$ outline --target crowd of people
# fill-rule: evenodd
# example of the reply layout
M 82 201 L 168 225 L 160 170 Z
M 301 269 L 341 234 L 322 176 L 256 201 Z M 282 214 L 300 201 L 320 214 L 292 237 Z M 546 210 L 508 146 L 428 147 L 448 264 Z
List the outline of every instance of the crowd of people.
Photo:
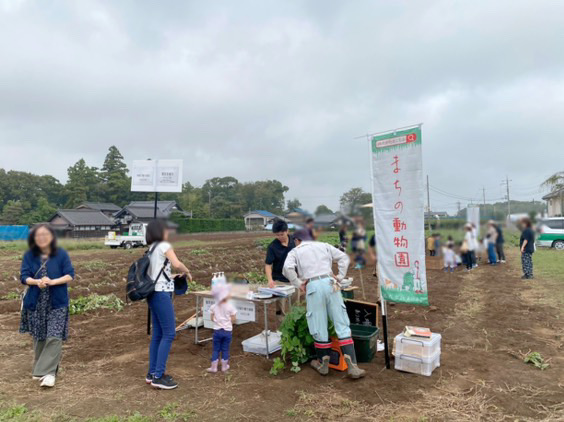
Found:
M 287 223 L 282 220 L 274 221 L 272 229 L 274 238 L 267 248 L 264 271 L 270 287 L 291 283 L 307 297 L 307 324 L 315 343 L 316 357 L 311 363 L 312 367 L 322 375 L 328 374 L 331 345 L 327 329 L 328 318 L 333 321 L 338 340 L 348 367 L 348 375 L 354 379 L 362 378 L 366 372 L 358 367 L 348 317 L 340 290 L 340 283 L 346 276 L 350 261 L 346 252 L 348 244 L 348 227 L 344 224 L 339 231 L 339 244 L 334 246 L 318 241 L 313 220 L 309 219 L 302 229 L 290 235 Z M 43 387 L 54 387 L 62 355 L 62 344 L 68 338 L 69 324 L 69 300 L 68 285 L 76 276 L 68 253 L 57 245 L 55 233 L 49 225 L 39 224 L 31 230 L 28 240 L 29 250 L 24 254 L 21 267 L 21 281 L 26 287 L 21 313 L 20 332 L 30 334 L 33 338 L 34 358 L 31 375 Z M 166 371 L 169 354 L 175 335 L 176 318 L 172 300 L 175 289 L 172 273 L 173 268 L 191 280 L 190 270 L 178 258 L 169 240 L 169 231 L 165 222 L 156 219 L 148 224 L 146 237 L 150 262 L 148 273 L 154 282 L 154 291 L 147 299 L 153 327 L 148 356 L 148 370 L 144 381 L 157 389 L 175 389 L 179 385 Z M 427 239 L 429 255 L 443 257 L 444 271 L 453 272 L 459 264 L 471 272 L 484 258 L 491 266 L 506 262 L 503 231 L 499 224 L 489 220 L 485 237 L 479 240 L 475 224 L 467 224 L 463 241 L 457 246 L 450 235 L 443 248 L 438 232 Z M 214 326 L 213 347 L 209 373 L 228 372 L 233 326 L 237 311 L 229 302 L 230 290 L 229 285 L 220 283 L 211 287 L 216 304 L 210 309 Z M 525 218 L 520 221 L 521 230 L 520 249 L 524 280 L 533 278 L 534 233 L 530 219 Z M 366 263 L 366 232 L 363 221 L 355 221 L 351 242 L 356 268 L 363 268 Z M 373 235 L 369 242 L 369 255 L 375 259 L 376 239 Z M 281 306 L 275 311 L 282 317 L 286 310 Z M 333 263 L 338 265 L 338 275 L 333 274 Z
M 429 256 L 443 256 L 443 268 L 445 272 L 452 272 L 461 264 L 467 272 L 477 268 L 483 262 L 493 266 L 506 263 L 506 259 L 504 247 L 505 241 L 502 225 L 490 219 L 487 224 L 485 237 L 479 238 L 476 223 L 467 223 L 464 227 L 464 234 L 463 241 L 456 245 L 451 235 L 443 247 L 440 233 L 431 234 L 427 239 L 426 245 Z M 532 255 L 535 249 L 535 236 L 530 218 L 522 218 L 518 224 L 521 234 L 519 246 L 520 248 L 523 274 L 522 279 L 533 279 L 533 268 Z

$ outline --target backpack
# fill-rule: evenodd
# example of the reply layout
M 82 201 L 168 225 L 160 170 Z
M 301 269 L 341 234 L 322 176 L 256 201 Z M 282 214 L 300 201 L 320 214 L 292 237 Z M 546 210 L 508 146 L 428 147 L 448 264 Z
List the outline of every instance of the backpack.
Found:
M 154 291 L 156 282 L 160 277 L 168 263 L 168 257 L 164 262 L 163 266 L 157 276 L 156 280 L 154 280 L 147 274 L 150 266 L 150 259 L 153 252 L 156 248 L 158 244 L 155 244 L 153 247 L 146 251 L 144 255 L 130 266 L 127 277 L 126 292 L 127 298 L 132 301 L 137 301 L 148 298 Z M 168 277 L 165 273 L 165 276 L 168 281 Z

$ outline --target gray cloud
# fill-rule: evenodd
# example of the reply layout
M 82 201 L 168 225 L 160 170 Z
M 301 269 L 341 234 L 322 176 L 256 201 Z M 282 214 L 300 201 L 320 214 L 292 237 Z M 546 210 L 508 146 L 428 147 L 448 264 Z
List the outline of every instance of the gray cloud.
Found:
M 355 136 L 423 121 L 424 165 L 433 185 L 464 197 L 481 198 L 481 188 L 485 185 L 488 199 L 501 198 L 500 181 L 507 173 L 513 181 L 515 198 L 541 198 L 537 186 L 545 176 L 562 168 L 563 149 L 558 139 L 561 117 L 564 113 L 564 58 L 560 51 L 564 33 L 564 3 L 549 1 L 514 1 L 348 2 L 326 1 L 282 2 L 155 2 L 111 1 L 58 2 L 49 9 L 39 2 L 20 0 L 0 0 L 0 167 L 52 174 L 64 180 L 67 167 L 83 156 L 91 165 L 100 165 L 109 145 L 116 144 L 128 160 L 151 157 L 182 157 L 185 161 L 185 177 L 196 185 L 213 176 L 232 175 L 242 180 L 278 178 L 290 187 L 289 197 L 298 197 L 310 209 L 323 202 L 336 209 L 340 194 L 354 185 L 370 189 L 366 143 Z M 456 199 L 432 194 L 433 207 L 453 211 Z

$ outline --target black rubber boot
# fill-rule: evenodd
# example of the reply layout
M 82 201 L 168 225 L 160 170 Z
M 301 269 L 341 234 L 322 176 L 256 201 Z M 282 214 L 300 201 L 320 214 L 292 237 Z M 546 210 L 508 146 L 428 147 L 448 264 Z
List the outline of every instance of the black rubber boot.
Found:
M 361 378 L 365 376 L 366 372 L 365 370 L 361 369 L 357 366 L 356 355 L 352 339 L 343 339 L 338 341 L 343 342 L 347 342 L 350 340 L 350 344 L 341 345 L 341 350 L 348 367 L 347 371 L 350 378 L 357 379 Z

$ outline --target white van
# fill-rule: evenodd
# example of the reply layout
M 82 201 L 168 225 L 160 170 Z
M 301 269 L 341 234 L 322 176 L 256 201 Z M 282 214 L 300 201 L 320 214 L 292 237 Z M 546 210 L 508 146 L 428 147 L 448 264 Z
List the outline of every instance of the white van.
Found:
M 554 217 L 552 218 L 547 218 L 539 221 L 537 225 L 538 234 L 536 241 L 537 246 L 552 247 L 559 250 L 564 250 L 564 217 Z

